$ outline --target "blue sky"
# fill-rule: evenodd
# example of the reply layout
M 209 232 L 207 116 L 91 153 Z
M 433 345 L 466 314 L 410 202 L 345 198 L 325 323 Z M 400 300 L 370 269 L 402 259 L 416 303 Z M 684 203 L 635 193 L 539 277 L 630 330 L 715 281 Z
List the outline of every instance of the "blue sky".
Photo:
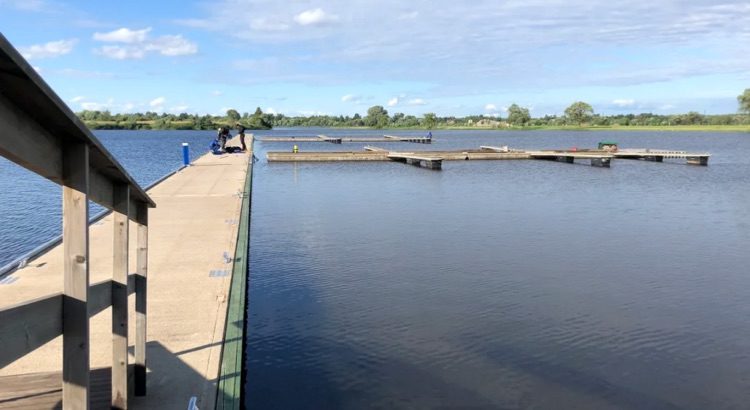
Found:
M 74 110 L 95 109 L 117 112 L 155 111 L 223 114 L 229 108 L 251 113 L 259 105 L 263 110 L 291 115 L 364 113 L 372 105 L 384 105 L 390 113 L 454 115 L 502 115 L 512 102 L 530 108 L 533 115 L 560 114 L 572 101 L 584 100 L 602 114 L 653 112 L 662 114 L 695 111 L 711 114 L 737 112 L 737 95 L 750 86 L 750 3 L 742 1 L 701 0 L 672 1 L 634 0 L 620 3 L 582 0 L 477 0 L 466 3 L 442 0 L 424 1 L 363 0 L 295 1 L 258 0 L 94 2 L 90 1 L 0 0 L 0 30 Z

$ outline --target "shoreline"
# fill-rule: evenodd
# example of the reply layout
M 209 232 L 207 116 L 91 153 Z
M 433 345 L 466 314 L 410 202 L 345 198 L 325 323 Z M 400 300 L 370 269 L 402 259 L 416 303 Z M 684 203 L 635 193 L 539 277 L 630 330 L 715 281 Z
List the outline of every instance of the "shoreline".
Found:
M 729 132 L 750 133 L 750 125 L 687 125 L 683 126 L 598 126 L 584 127 L 548 126 L 509 127 L 505 128 L 450 126 L 430 128 L 418 127 L 377 128 L 367 127 L 338 127 L 334 126 L 326 127 L 278 127 L 272 129 L 336 129 L 347 130 L 398 131 L 402 130 L 411 131 L 422 131 L 426 132 L 447 130 L 452 131 L 606 131 L 623 131 L 630 132 L 634 131 L 679 132 Z M 193 129 L 169 128 L 140 128 L 114 127 L 110 125 L 98 127 L 87 124 L 91 130 L 138 131 L 204 131 L 213 129 L 197 130 Z

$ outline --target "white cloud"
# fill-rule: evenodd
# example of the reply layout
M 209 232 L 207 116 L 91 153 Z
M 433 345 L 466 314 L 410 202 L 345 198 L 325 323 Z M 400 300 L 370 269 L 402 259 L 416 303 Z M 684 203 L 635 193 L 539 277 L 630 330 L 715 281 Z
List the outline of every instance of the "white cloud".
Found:
M 254 30 L 261 31 L 271 31 L 269 32 L 278 31 L 284 31 L 289 29 L 290 25 L 286 23 L 278 21 L 272 21 L 268 19 L 262 18 L 255 18 L 250 23 L 250 28 Z
M 218 90 L 215 90 L 210 93 L 214 96 L 219 96 L 223 95 L 223 92 Z
M 473 3 L 469 10 L 462 3 L 437 0 L 424 7 L 416 7 L 417 3 L 392 0 L 350 3 L 343 0 L 320 2 L 289 2 L 266 0 L 219 0 L 205 4 L 199 21 L 184 22 L 236 38 L 234 45 L 243 53 L 266 48 L 284 70 L 257 72 L 252 81 L 294 81 L 310 85 L 343 84 L 342 73 L 347 73 L 346 81 L 387 83 L 397 81 L 435 85 L 430 94 L 422 87 L 408 90 L 432 102 L 446 96 L 495 95 L 505 92 L 573 89 L 588 85 L 642 84 L 697 76 L 696 71 L 702 65 L 703 74 L 728 73 L 734 76 L 749 72 L 750 9 L 745 0 L 726 0 L 715 4 L 707 0 L 682 2 L 679 7 L 653 7 L 653 1 L 632 0 L 626 8 L 613 12 L 610 4 L 590 1 L 573 7 L 561 1 L 482 1 Z M 324 21 L 333 13 L 338 14 L 337 22 L 310 31 L 311 26 Z M 721 63 L 707 69 L 703 63 L 710 58 Z M 488 78 L 511 78 L 510 82 L 487 81 Z M 307 63 L 294 59 L 301 54 L 310 59 Z M 619 50 L 633 50 L 627 59 Z M 557 61 L 556 65 L 539 64 L 539 61 Z M 406 105 L 408 98 L 400 98 L 400 105 Z M 481 100 L 470 104 L 482 108 Z M 424 47 L 438 43 L 440 47 Z
M 425 105 L 428 103 L 423 99 L 419 98 L 415 98 L 408 101 L 408 105 L 414 106 L 418 106 Z
M 63 76 L 75 78 L 88 79 L 111 79 L 121 77 L 120 75 L 113 73 L 108 72 L 92 71 L 81 70 L 68 68 L 63 68 L 65 69 L 56 70 L 55 73 Z
M 612 104 L 618 107 L 623 108 L 632 107 L 636 104 L 634 99 L 616 99 L 612 101 Z
M 356 95 L 350 94 L 348 94 L 341 97 L 341 99 L 342 102 L 355 102 L 359 101 L 360 97 Z
M 106 45 L 99 48 L 95 49 L 95 53 L 112 59 L 122 60 L 129 59 L 142 59 L 149 53 L 154 53 L 169 57 L 189 55 L 194 54 L 198 52 L 198 46 L 193 42 L 184 38 L 182 35 L 165 35 L 150 39 L 149 34 L 153 29 L 149 28 L 138 30 L 132 30 L 127 28 L 123 28 L 107 33 L 94 33 L 94 40 L 105 42 L 124 43 L 124 45 Z
M 84 110 L 94 111 L 98 111 L 106 109 L 106 105 L 94 102 L 81 102 L 80 105 Z
M 267 107 L 263 112 L 265 113 L 274 115 L 278 113 L 277 112 L 274 108 L 270 107 Z
M 49 42 L 44 44 L 28 46 L 29 47 L 20 47 L 19 49 L 24 58 L 28 60 L 58 57 L 70 53 L 73 49 L 78 40 L 76 39 L 70 39 L 68 40 L 62 40 Z
M 326 14 L 321 8 L 315 8 L 317 9 L 308 10 L 300 13 L 294 16 L 294 20 L 299 24 L 304 26 L 311 25 L 319 25 L 331 22 L 338 20 L 338 16 Z
M 76 103 L 82 110 L 99 111 L 103 111 L 107 110 L 117 114 L 117 112 L 124 113 L 129 113 L 138 110 L 142 110 L 148 106 L 149 104 L 128 102 L 122 103 L 118 102 L 113 98 L 108 98 L 105 102 L 89 100 L 87 97 L 81 96 L 77 96 L 70 100 L 72 103 Z
M 493 104 L 489 103 L 485 105 L 484 110 L 490 112 L 496 112 L 497 110 L 497 108 L 495 104 Z
M 106 42 L 119 42 L 132 44 L 133 43 L 140 43 L 145 41 L 152 28 L 151 27 L 139 30 L 131 30 L 127 28 L 121 28 L 110 32 L 104 33 L 95 32 L 93 36 L 94 40 Z
M 166 99 L 163 97 L 158 97 L 151 101 L 150 101 L 149 105 L 152 107 L 157 107 L 161 106 L 165 103 Z
M 399 101 L 399 98 L 397 97 L 393 97 L 395 98 L 390 99 L 387 104 L 390 107 L 392 107 L 397 105 Z
M 5 6 L 19 10 L 23 11 L 40 12 L 44 12 L 49 11 L 50 5 L 48 2 L 41 0 L 0 0 L 0 7 Z
M 141 59 L 146 56 L 145 50 L 137 48 L 131 47 L 109 46 L 103 46 L 95 50 L 95 53 L 109 58 L 118 60 L 133 59 Z
M 184 38 L 180 35 L 166 35 L 157 38 L 146 44 L 145 50 L 158 52 L 160 54 L 166 56 L 180 56 L 194 54 L 199 50 L 196 44 Z

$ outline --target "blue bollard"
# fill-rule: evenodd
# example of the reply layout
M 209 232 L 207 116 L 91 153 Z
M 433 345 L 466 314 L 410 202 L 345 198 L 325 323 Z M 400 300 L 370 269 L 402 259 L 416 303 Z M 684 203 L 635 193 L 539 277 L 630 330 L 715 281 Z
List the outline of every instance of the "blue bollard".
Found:
M 183 162 L 184 166 L 188 166 L 190 165 L 189 148 L 189 144 L 187 143 L 182 143 L 183 155 Z

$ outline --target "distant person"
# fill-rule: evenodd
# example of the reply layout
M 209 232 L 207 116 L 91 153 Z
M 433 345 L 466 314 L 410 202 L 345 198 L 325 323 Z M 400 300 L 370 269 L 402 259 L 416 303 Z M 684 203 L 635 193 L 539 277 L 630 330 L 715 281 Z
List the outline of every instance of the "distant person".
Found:
M 214 139 L 210 145 L 209 148 L 212 153 L 216 155 L 218 155 L 222 153 L 221 146 L 218 140 L 219 139 Z
M 237 122 L 236 126 L 238 130 L 238 135 L 240 136 L 240 140 L 243 153 L 245 150 L 246 152 L 245 136 L 245 132 L 246 128 L 241 124 Z
M 217 136 L 217 140 L 219 141 L 221 149 L 222 150 L 224 151 L 226 146 L 226 142 L 230 134 L 229 132 L 229 128 L 227 127 L 221 127 L 218 129 Z

